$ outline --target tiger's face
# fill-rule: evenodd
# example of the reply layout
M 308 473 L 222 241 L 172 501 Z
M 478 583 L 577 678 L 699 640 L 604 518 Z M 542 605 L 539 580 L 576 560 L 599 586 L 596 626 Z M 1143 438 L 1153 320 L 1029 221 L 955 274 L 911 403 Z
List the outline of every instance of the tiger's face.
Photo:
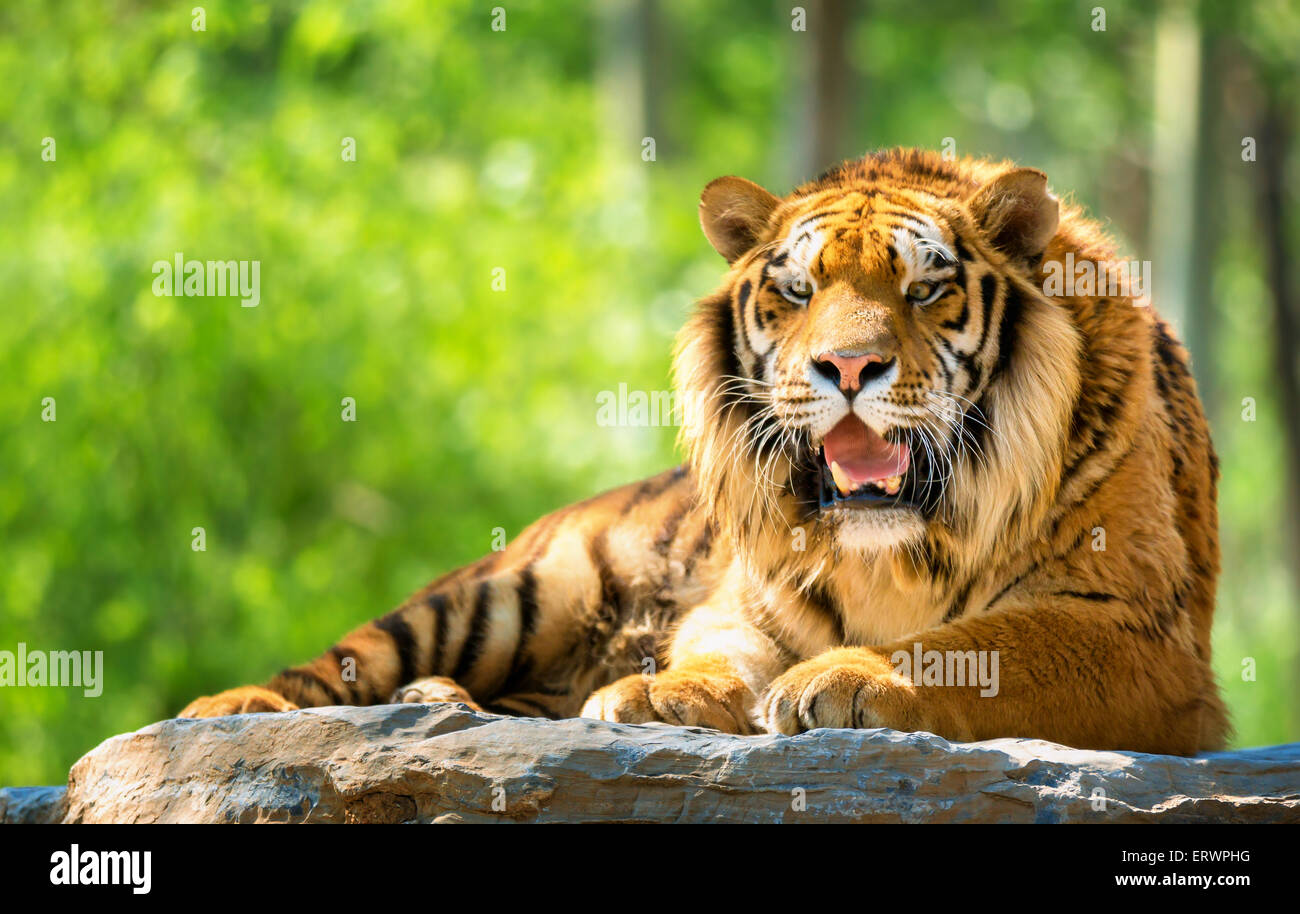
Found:
M 975 403 L 988 370 L 991 346 L 980 347 L 979 321 L 960 320 L 969 303 L 953 229 L 937 214 L 912 203 L 904 213 L 859 190 L 798 201 L 764 249 L 751 257 L 738 290 L 738 357 L 754 397 L 792 446 L 794 489 L 816 493 L 819 520 L 835 527 L 845 546 L 888 545 L 918 533 L 928 514 L 938 510 L 954 451 L 964 442 L 957 424 L 965 404 Z
M 710 241 L 734 264 L 728 283 L 730 348 L 718 391 L 743 418 L 729 443 L 739 470 L 749 474 L 757 504 L 782 502 L 849 550 L 870 551 L 905 544 L 945 518 L 952 486 L 969 477 L 984 458 L 981 399 L 1011 347 L 1008 273 L 1036 260 L 1056 226 L 1056 208 L 1039 173 L 1020 169 L 1002 186 L 963 193 L 885 178 L 837 181 L 781 201 L 743 179 L 725 178 L 711 184 L 702 198 L 701 218 Z M 766 523 L 778 512 L 759 512 L 753 522 Z

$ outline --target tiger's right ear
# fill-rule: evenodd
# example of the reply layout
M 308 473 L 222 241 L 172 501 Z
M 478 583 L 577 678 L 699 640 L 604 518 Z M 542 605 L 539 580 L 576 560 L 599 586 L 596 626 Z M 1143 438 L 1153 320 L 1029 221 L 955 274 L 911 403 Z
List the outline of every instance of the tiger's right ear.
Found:
M 710 182 L 703 190 L 699 207 L 700 220 L 704 233 L 714 248 L 730 263 L 734 261 L 757 244 L 772 213 L 780 202 L 778 198 L 757 184 L 736 176 L 725 176 Z

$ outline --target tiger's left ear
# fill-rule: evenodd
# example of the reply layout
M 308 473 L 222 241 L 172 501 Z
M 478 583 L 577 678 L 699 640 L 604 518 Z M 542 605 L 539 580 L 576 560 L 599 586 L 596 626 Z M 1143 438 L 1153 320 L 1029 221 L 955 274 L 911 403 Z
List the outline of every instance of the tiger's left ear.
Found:
M 1047 176 L 1037 169 L 1021 168 L 1005 173 L 981 187 L 968 202 L 968 207 L 977 224 L 994 246 L 1014 260 L 1035 265 L 1056 232 L 1059 222 L 1059 201 L 1048 191 Z

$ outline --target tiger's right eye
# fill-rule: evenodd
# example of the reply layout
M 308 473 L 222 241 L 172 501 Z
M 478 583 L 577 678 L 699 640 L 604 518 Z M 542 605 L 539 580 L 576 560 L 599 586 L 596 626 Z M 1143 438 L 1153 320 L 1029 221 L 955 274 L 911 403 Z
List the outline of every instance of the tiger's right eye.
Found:
M 814 290 L 812 284 L 808 279 L 797 278 L 787 283 L 778 283 L 777 288 L 781 295 L 793 304 L 805 306 L 809 303 Z

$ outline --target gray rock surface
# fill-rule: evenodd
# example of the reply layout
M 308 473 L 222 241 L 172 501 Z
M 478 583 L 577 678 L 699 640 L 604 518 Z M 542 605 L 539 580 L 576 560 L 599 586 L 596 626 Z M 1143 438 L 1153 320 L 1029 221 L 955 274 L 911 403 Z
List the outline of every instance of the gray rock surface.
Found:
M 692 728 L 504 718 L 470 711 L 462 705 L 407 705 L 340 707 L 202 720 L 168 720 L 108 740 L 73 765 L 64 808 L 52 787 L 0 792 L 0 819 L 29 820 L 61 814 L 67 822 L 575 822 L 943 822 L 958 821 L 1057 822 L 1300 822 L 1300 744 L 1187 758 L 1076 750 L 1041 741 L 1008 739 L 969 744 L 953 744 L 931 734 L 876 730 L 823 730 L 792 737 L 738 737 Z
M 16 788 L 0 788 L 0 824 L 48 824 L 60 822 L 65 812 L 66 787 L 18 787 Z

